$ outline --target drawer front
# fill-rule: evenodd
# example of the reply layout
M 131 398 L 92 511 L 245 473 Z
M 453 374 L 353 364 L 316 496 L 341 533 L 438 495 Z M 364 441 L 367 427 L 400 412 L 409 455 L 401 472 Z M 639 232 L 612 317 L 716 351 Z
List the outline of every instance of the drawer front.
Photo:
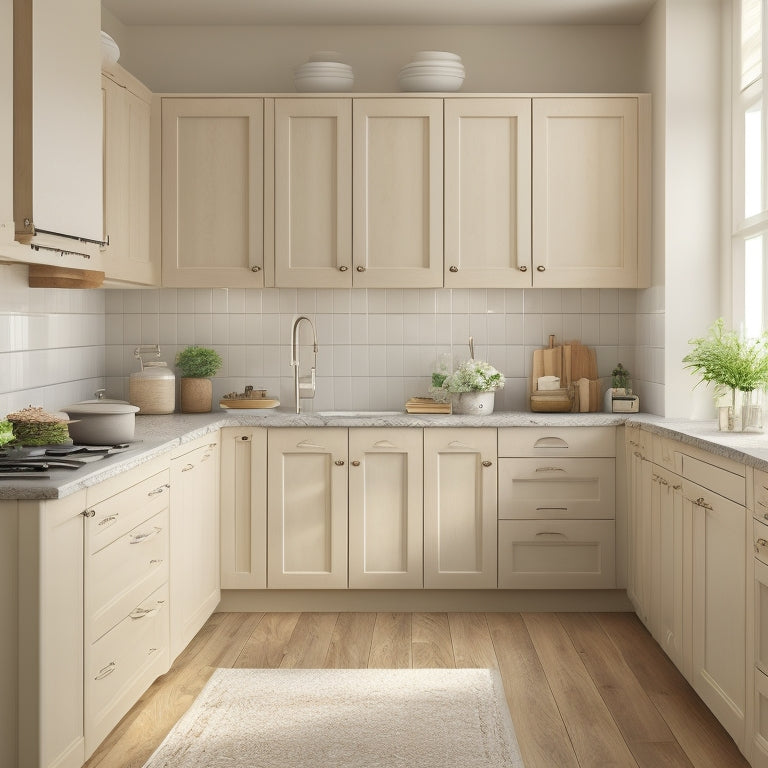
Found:
M 615 459 L 596 458 L 588 459 L 500 459 L 498 476 L 499 492 L 498 515 L 500 519 L 613 519 L 615 515 Z
M 594 457 L 616 457 L 616 427 L 565 427 L 561 428 L 543 427 L 511 427 L 498 429 L 498 455 L 509 457 L 564 457 L 571 456 Z
M 108 545 L 142 522 L 168 506 L 169 500 L 170 479 L 169 471 L 165 470 L 89 508 L 95 514 L 87 517 L 86 540 L 87 553 L 91 554 Z
M 130 708 L 157 676 L 168 669 L 169 618 L 168 587 L 166 582 L 105 635 L 93 644 L 86 643 L 85 690 L 86 751 L 90 753 Z
M 746 484 L 745 477 L 684 454 L 683 459 L 683 474 L 686 479 L 735 502 L 742 505 L 746 504 Z
M 85 578 L 85 615 L 86 635 L 92 641 L 100 637 L 126 616 L 149 594 L 161 584 L 168 580 L 169 514 L 167 508 L 149 520 L 139 525 L 108 546 L 87 558 Z
M 615 588 L 615 529 L 613 521 L 593 520 L 588 521 L 548 520 L 541 521 L 503 520 L 499 522 L 498 564 L 500 588 L 547 589 Z
M 755 469 L 754 472 L 753 489 L 754 493 L 754 513 L 756 517 L 762 520 L 768 520 L 768 473 Z

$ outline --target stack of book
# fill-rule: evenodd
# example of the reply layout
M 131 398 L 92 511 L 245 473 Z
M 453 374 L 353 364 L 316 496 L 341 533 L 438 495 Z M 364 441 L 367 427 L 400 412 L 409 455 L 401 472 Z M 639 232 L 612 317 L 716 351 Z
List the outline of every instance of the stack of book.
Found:
M 412 397 L 405 403 L 406 412 L 411 413 L 426 413 L 451 414 L 451 402 L 440 402 L 428 397 Z

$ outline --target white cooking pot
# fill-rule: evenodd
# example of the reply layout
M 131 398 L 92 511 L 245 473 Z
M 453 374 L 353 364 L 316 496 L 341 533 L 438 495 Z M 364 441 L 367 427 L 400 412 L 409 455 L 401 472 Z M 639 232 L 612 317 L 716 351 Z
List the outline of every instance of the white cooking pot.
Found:
M 135 426 L 135 414 L 140 408 L 126 403 L 101 401 L 91 401 L 72 404 L 60 409 L 67 413 L 72 422 L 68 425 L 70 436 L 74 442 L 87 445 L 113 445 L 133 441 Z

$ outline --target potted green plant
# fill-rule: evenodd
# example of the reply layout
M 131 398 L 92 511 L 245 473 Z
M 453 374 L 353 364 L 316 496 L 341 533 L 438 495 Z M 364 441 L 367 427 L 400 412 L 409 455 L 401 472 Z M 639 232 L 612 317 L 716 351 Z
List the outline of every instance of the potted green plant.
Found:
M 183 413 L 197 413 L 210 412 L 212 408 L 212 385 L 210 378 L 218 372 L 222 365 L 222 360 L 219 354 L 213 349 L 192 345 L 177 353 L 176 364 L 181 374 L 180 408 Z
M 699 375 L 699 383 L 714 384 L 719 408 L 719 428 L 726 431 L 763 431 L 762 420 L 762 391 L 768 384 L 768 332 L 755 339 L 747 339 L 733 331 L 726 331 L 724 318 L 719 318 L 710 328 L 707 336 L 690 340 L 693 349 L 683 358 L 684 367 Z
M 494 409 L 495 391 L 504 387 L 505 379 L 504 375 L 486 361 L 471 359 L 461 363 L 453 373 L 447 375 L 442 383 L 442 387 L 452 395 L 453 413 L 479 415 L 492 413 Z

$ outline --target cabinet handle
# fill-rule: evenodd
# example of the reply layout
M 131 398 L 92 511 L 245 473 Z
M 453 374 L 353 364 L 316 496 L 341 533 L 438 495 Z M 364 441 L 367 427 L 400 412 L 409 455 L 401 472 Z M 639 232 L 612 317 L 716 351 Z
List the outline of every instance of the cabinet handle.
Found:
M 547 466 L 543 467 L 537 467 L 534 472 L 566 472 L 565 468 L 554 466 Z
M 348 266 L 346 265 L 342 265 L 338 267 L 339 271 L 344 272 L 348 271 Z
M 162 559 L 151 559 L 149 562 L 150 565 L 156 565 L 161 564 L 165 561 Z
M 344 466 L 345 463 L 344 460 L 339 459 L 334 462 L 336 466 Z
M 755 542 L 754 551 L 757 553 L 761 547 L 763 547 L 768 546 L 768 541 L 764 538 L 760 538 Z
M 165 484 L 147 493 L 148 496 L 151 497 L 163 493 L 165 489 L 170 488 L 170 484 Z
M 116 662 L 112 661 L 106 666 L 102 668 L 99 672 L 94 678 L 94 680 L 100 680 L 106 677 L 114 672 L 116 668 Z
M 358 272 L 362 272 L 366 271 L 366 268 L 364 266 L 360 265 L 356 267 L 356 271 Z
M 485 460 L 481 462 L 483 467 L 488 467 L 492 466 L 492 461 L 488 460 Z
M 537 506 L 536 511 L 556 511 L 567 512 L 569 508 L 565 507 L 538 507 Z
M 524 272 L 528 271 L 527 270 L 527 266 L 523 265 L 518 267 L 519 271 Z
M 185 472 L 194 469 L 194 465 L 192 464 L 188 464 L 183 467 L 182 466 L 181 472 Z
M 257 273 L 261 271 L 261 267 L 259 266 L 255 265 L 251 267 L 251 271 L 255 273 Z
M 356 460 L 351 461 L 351 465 L 356 467 L 360 466 L 360 461 Z
M 449 267 L 449 271 L 453 273 L 457 273 L 459 270 L 459 268 L 457 266 L 453 265 Z
M 540 266 L 537 266 L 537 271 L 542 272 L 544 272 L 546 268 L 546 267 L 542 265 L 538 265 Z
M 141 619 L 154 614 L 158 612 L 158 607 L 150 609 L 143 608 L 137 607 L 129 613 L 129 617 L 133 620 Z
M 92 518 L 95 516 L 96 512 L 94 509 L 85 509 L 81 514 L 86 518 Z
M 676 484 L 672 486 L 673 490 L 680 490 L 682 489 L 682 485 L 680 484 Z
M 535 534 L 536 537 L 543 536 L 556 536 L 560 537 L 567 538 L 566 534 L 561 532 L 547 531 L 543 531 Z
M 250 439 L 250 437 L 248 436 L 240 436 L 239 440 L 240 439 L 242 441 L 249 441 Z
M 142 543 L 154 538 L 162 531 L 162 528 L 155 526 L 152 531 L 145 533 L 140 533 L 132 535 L 129 543 L 132 545 Z
M 120 513 L 116 513 L 114 514 L 106 517 L 100 521 L 99 521 L 98 525 L 101 526 L 112 522 L 118 518 L 119 514 Z
M 705 501 L 704 497 L 700 497 L 693 502 L 693 503 L 698 506 L 705 509 L 710 510 L 714 508 Z

